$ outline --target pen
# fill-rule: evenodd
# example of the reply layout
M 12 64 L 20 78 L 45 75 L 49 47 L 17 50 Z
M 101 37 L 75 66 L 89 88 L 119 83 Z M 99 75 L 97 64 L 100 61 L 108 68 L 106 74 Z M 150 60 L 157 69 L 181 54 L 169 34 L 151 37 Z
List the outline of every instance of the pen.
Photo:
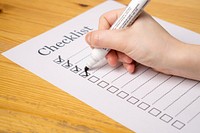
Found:
M 118 29 L 122 29 L 127 27 L 133 24 L 133 23 L 143 10 L 143 9 L 147 4 L 150 0 L 132 0 L 128 5 L 122 14 L 115 22 L 111 27 L 110 30 Z M 106 56 L 106 54 L 111 50 L 107 48 L 94 48 L 91 53 L 91 54 L 86 63 L 85 70 L 86 71 L 90 69 L 97 63 Z

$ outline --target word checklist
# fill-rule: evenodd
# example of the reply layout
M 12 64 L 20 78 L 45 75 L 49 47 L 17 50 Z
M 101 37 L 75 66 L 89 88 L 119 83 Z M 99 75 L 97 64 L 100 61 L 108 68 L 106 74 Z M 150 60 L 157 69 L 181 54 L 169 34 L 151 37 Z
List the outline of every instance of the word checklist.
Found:
M 3 53 L 4 56 L 54 85 L 77 98 L 101 112 L 132 130 L 139 133 L 153 133 L 157 132 L 168 133 L 200 133 L 199 122 L 200 124 L 200 82 L 198 81 L 160 73 L 140 64 L 136 64 L 136 72 L 131 74 L 126 71 L 120 63 L 114 68 L 109 66 L 105 59 L 96 64 L 93 69 L 86 71 L 84 70 L 85 64 L 91 53 L 91 49 L 85 41 L 85 35 L 89 32 L 97 29 L 99 17 L 104 13 L 111 10 L 124 7 L 125 6 L 114 1 L 107 1 L 72 19 L 36 37 Z M 173 36 L 185 42 L 196 44 L 200 44 L 200 35 L 196 33 L 156 18 L 154 19 L 159 23 Z

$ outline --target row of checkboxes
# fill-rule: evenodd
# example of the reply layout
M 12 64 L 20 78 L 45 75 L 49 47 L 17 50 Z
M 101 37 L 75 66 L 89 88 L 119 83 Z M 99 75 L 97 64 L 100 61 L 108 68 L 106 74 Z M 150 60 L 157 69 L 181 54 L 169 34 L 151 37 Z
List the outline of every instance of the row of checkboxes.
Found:
M 108 83 L 104 81 L 97 82 L 100 80 L 99 78 L 95 76 L 91 76 L 88 80 L 93 83 L 99 82 L 96 84 L 102 88 L 104 88 L 108 87 L 107 92 L 108 91 L 113 94 L 116 94 L 114 93 L 118 92 L 116 95 L 121 98 L 124 99 L 128 97 L 130 95 L 124 91 L 117 92 L 120 90 L 117 87 L 113 86 L 107 87 L 109 86 L 109 83 Z M 128 98 L 127 101 L 132 104 L 135 105 L 138 103 L 137 107 L 145 111 L 150 108 L 150 105 L 144 102 L 139 103 L 140 100 L 132 96 Z M 173 117 L 167 114 L 163 114 L 158 118 L 167 123 L 170 123 L 173 119 Z M 159 109 L 153 108 L 152 108 L 147 112 L 153 116 L 157 117 L 162 113 Z M 185 124 L 177 120 L 172 123 L 172 126 L 180 130 L 181 129 L 185 126 Z
M 92 76 L 88 78 L 89 81 L 93 83 L 97 83 L 98 86 L 102 88 L 104 88 L 108 87 L 107 89 L 107 91 L 113 94 L 115 94 L 122 99 L 125 99 L 130 95 L 124 91 L 119 91 L 119 89 L 117 87 L 113 86 L 107 87 L 109 86 L 109 82 L 108 84 L 107 82 L 102 80 L 103 81 L 97 82 L 100 80 L 99 78 L 95 76 Z M 70 61 L 66 61 L 59 56 L 53 61 L 58 64 L 61 64 L 61 66 L 67 69 L 69 69 L 74 73 L 79 73 L 80 76 L 84 78 L 88 77 L 90 74 L 91 73 L 87 73 L 87 76 L 83 70 L 77 66 L 72 66 L 74 65 L 69 62 Z M 147 112 L 153 116 L 158 117 L 163 121 L 167 123 L 170 123 L 173 119 L 173 117 L 167 114 L 160 115 L 163 113 L 158 109 L 154 108 L 152 108 Z M 137 107 L 145 111 L 149 109 L 150 107 L 150 105 L 144 102 L 140 102 L 140 100 L 135 97 L 131 96 L 126 100 L 130 103 L 134 105 L 138 104 L 137 105 Z M 185 126 L 185 124 L 177 120 L 171 124 L 171 125 L 176 128 L 180 130 L 181 129 Z M 158 116 L 161 115 L 160 117 Z
M 53 62 L 55 62 L 55 63 L 60 65 L 66 69 L 71 69 L 69 70 L 76 74 L 80 72 L 81 72 L 79 75 L 84 78 L 88 77 L 88 76 L 91 74 L 87 72 L 87 75 L 84 70 L 83 72 L 82 69 L 77 66 L 73 66 L 73 64 L 69 62 L 69 60 L 66 61 L 62 58 L 61 57 L 59 54 L 58 58 L 54 59 Z

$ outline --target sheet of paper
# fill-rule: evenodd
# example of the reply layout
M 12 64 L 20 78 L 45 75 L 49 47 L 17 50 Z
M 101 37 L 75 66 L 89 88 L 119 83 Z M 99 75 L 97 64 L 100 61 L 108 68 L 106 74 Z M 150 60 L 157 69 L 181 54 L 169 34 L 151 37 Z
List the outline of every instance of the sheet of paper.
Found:
M 199 125 L 200 121 L 200 82 L 178 77 L 161 74 L 141 65 L 138 65 L 136 73 L 132 74 L 127 73 L 120 64 L 116 68 L 109 67 L 105 60 L 104 60 L 97 64 L 94 69 L 87 74 L 83 70 L 85 62 L 90 54 L 91 50 L 86 43 L 84 38 L 87 32 L 97 29 L 99 17 L 105 12 L 123 7 L 125 6 L 114 1 L 108 1 L 78 16 L 73 19 L 58 26 L 49 31 L 38 36 L 10 50 L 6 51 L 3 55 L 23 67 L 77 98 L 115 120 L 134 131 L 141 133 L 153 133 L 157 132 L 168 133 L 199 133 L 200 131 Z M 183 41 L 193 43 L 200 44 L 200 35 L 191 31 L 185 29 L 159 19 L 155 18 L 158 22 L 170 32 L 174 36 Z

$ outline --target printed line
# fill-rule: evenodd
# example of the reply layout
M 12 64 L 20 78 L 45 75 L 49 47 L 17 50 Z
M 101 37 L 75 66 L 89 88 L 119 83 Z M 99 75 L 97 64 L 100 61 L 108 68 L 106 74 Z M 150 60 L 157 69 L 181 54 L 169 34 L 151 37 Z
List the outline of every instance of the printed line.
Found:
M 75 64 L 77 64 L 86 58 L 90 56 L 90 54 L 86 56 L 76 62 Z
M 200 83 L 198 82 L 195 84 L 186 91 L 176 99 L 170 104 L 165 108 L 164 107 L 164 111 L 174 104 L 176 102 L 186 94 L 196 86 Z
M 93 74 L 97 72 L 99 70 L 109 64 L 107 63 L 105 63 L 105 64 L 94 71 Z
M 168 94 L 173 90 L 179 85 L 187 79 L 183 79 L 183 80 L 174 86 L 174 87 L 164 94 L 154 102 L 153 102 L 152 106 L 153 105 L 156 103 Z
M 192 117 L 189 121 L 186 122 L 189 123 L 200 114 L 200 112 L 197 113 L 197 114 Z
M 85 48 L 79 51 L 72 55 L 67 59 L 69 59 L 73 57 L 82 52 L 88 48 L 90 47 L 88 46 L 85 47 Z
M 143 99 L 153 92 L 154 91 L 163 84 L 173 77 L 174 76 L 169 76 L 167 79 L 162 82 L 152 90 L 142 97 L 141 99 Z
M 200 96 L 199 96 L 196 98 L 191 102 L 184 108 L 179 112 L 174 116 L 177 117 L 179 115 L 186 109 L 196 101 L 197 101 Z
M 121 75 L 112 81 L 110 82 L 113 83 L 114 82 L 123 76 L 128 73 L 127 71 L 125 72 Z
M 117 67 L 113 69 L 107 73 L 102 76 L 102 78 L 103 78 L 115 70 L 122 66 L 122 64 Z
M 127 85 L 135 79 L 142 75 L 144 73 L 149 69 L 151 68 L 148 68 L 141 73 L 126 83 L 120 88 L 126 87 L 125 86 Z
M 127 71 L 125 72 L 118 77 L 112 81 L 110 82 L 113 83 L 114 82 L 125 75 L 126 74 L 129 72 Z M 135 67 L 136 68 L 140 65 L 137 63 Z
M 157 76 L 159 73 L 156 74 L 145 82 L 138 87 L 134 90 L 130 93 L 134 93 L 136 91 L 148 82 Z

